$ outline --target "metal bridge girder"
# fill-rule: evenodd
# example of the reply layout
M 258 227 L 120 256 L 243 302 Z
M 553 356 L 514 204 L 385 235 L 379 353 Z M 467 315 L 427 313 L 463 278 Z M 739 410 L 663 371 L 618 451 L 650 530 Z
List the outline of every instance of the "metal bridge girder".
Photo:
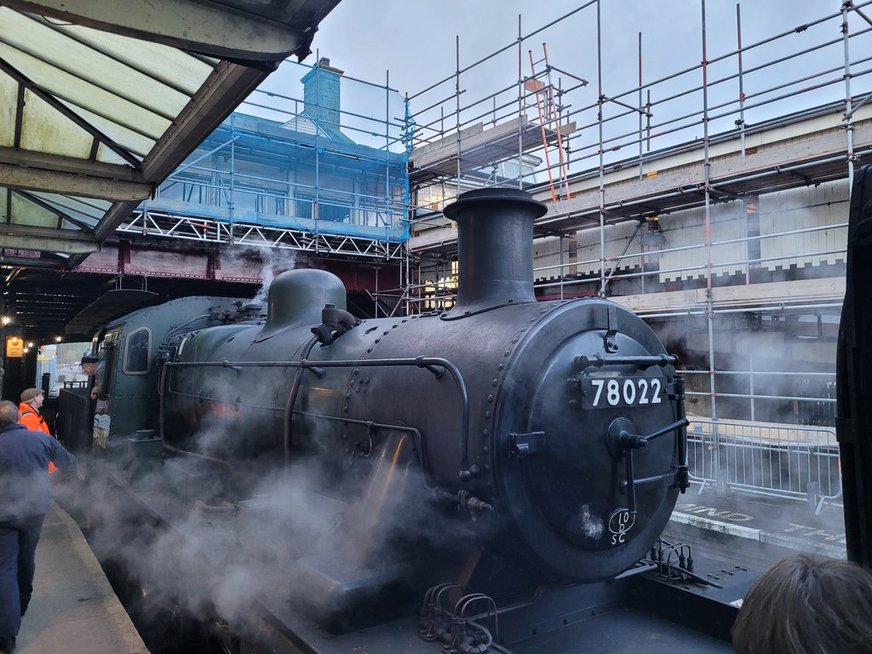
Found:
M 375 258 L 386 260 L 401 260 L 404 255 L 404 243 L 345 235 L 335 235 L 316 233 L 290 228 L 237 223 L 229 224 L 203 218 L 174 215 L 160 212 L 137 210 L 117 228 L 117 232 L 206 243 L 242 245 L 280 249 L 286 249 L 339 256 Z

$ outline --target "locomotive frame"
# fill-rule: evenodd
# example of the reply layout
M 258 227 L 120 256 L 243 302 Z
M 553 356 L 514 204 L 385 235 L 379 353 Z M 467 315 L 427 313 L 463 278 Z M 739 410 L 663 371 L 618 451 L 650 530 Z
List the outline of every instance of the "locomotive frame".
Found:
M 226 645 L 247 651 L 327 652 L 380 651 L 535 652 L 548 643 L 564 652 L 582 631 L 595 627 L 605 640 L 613 639 L 614 620 L 634 623 L 620 628 L 623 647 L 635 643 L 651 648 L 651 635 L 667 634 L 662 651 L 722 652 L 735 609 L 729 606 L 753 576 L 738 567 L 729 587 L 704 580 L 686 547 L 658 541 L 678 494 L 688 487 L 683 382 L 656 336 L 640 319 L 618 305 L 597 298 L 537 303 L 532 288 L 532 222 L 545 208 L 514 188 L 468 192 L 444 212 L 458 222 L 461 276 L 457 303 L 451 311 L 420 317 L 359 321 L 344 310 L 345 290 L 338 278 L 319 270 L 292 270 L 274 280 L 265 317 L 256 306 L 222 298 L 187 298 L 137 311 L 108 324 L 99 339 L 106 395 L 96 406 L 92 446 L 100 466 L 147 516 L 145 522 L 173 529 L 173 520 L 154 506 L 174 502 L 231 503 L 249 526 L 256 524 L 259 507 L 243 501 L 252 488 L 240 487 L 227 466 L 289 466 L 301 452 L 331 475 L 359 480 L 355 492 L 343 497 L 341 540 L 354 542 L 357 565 L 310 566 L 303 556 L 290 563 L 295 580 L 307 584 L 309 599 L 265 592 L 237 629 L 247 636 Z M 454 543 L 443 550 L 416 542 L 416 534 L 384 529 L 392 498 L 405 494 L 410 478 L 417 486 L 413 502 L 431 502 Z M 721 641 L 653 615 L 650 599 L 674 619 L 701 605 L 714 617 L 708 627 Z M 211 449 L 198 440 L 198 433 L 219 424 L 226 429 Z M 147 335 L 147 364 L 131 365 L 131 342 L 140 343 Z M 383 544 L 400 539 L 404 556 L 385 565 Z M 155 478 L 164 496 L 162 503 L 137 501 L 137 495 L 155 493 Z M 498 614 L 513 623 L 509 633 L 494 633 Z M 408 601 L 424 600 L 419 618 L 408 617 Z M 680 632 L 688 650 L 677 649 L 672 639 Z M 666 582 L 646 578 L 653 570 L 662 572 Z M 313 610 L 312 596 L 331 608 Z M 143 475 L 158 468 L 168 474 Z

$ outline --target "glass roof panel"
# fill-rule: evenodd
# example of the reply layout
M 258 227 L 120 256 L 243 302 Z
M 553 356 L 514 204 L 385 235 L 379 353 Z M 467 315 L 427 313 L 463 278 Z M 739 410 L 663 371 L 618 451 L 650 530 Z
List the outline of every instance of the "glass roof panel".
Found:
M 14 130 L 15 122 L 14 117 L 17 110 L 17 98 L 18 86 L 17 82 L 0 71 L 0 146 L 12 146 L 14 142 Z
M 61 213 L 68 215 L 70 218 L 84 222 L 91 226 L 95 225 L 111 206 L 110 202 L 96 199 L 48 193 L 33 193 L 33 195 L 55 208 Z
M 50 24 L 16 12 L 2 12 L 3 26 L 0 30 L 4 42 L 81 78 L 141 105 L 158 114 L 171 117 L 180 112 L 189 100 L 189 96 L 166 85 L 116 59 L 101 53 L 53 28 Z
M 18 193 L 12 193 L 11 202 L 12 209 L 11 224 L 53 228 L 57 228 L 59 220 L 56 214 L 32 202 Z
M 177 49 L 155 43 L 150 43 L 115 34 L 94 30 L 86 27 L 74 25 L 58 25 L 53 27 L 57 30 L 79 40 L 96 50 L 139 70 L 146 71 L 149 76 L 192 96 L 197 91 L 213 69 L 206 58 L 197 58 Z
M 77 230 L 82 228 L 78 225 L 66 219 L 62 219 L 60 229 L 73 230 Z M 82 222 L 92 223 L 92 226 L 96 224 L 94 221 L 87 220 Z
M 96 157 L 97 162 L 125 165 L 127 163 L 121 156 L 111 149 L 100 143 L 97 150 Z
M 25 110 L 22 117 L 21 147 L 26 150 L 44 152 L 81 158 L 88 158 L 93 142 L 93 137 L 68 118 L 29 91 L 25 91 Z
M 123 144 L 125 149 L 141 157 L 145 156 L 154 146 L 156 139 L 150 138 L 102 117 L 80 107 L 70 106 L 74 111 L 115 143 Z
M 111 117 L 123 124 L 134 126 L 140 131 L 157 138 L 170 126 L 171 121 L 101 88 L 0 42 L 0 57 L 41 87 L 54 95 L 105 117 Z

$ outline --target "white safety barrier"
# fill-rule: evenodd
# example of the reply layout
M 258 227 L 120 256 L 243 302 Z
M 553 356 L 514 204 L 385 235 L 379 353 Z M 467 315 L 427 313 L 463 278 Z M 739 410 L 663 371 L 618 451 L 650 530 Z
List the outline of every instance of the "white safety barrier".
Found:
M 688 462 L 691 481 L 700 484 L 699 492 L 711 485 L 718 493 L 743 492 L 807 501 L 817 514 L 826 501 L 835 501 L 841 497 L 841 477 L 839 467 L 839 451 L 834 428 L 797 425 L 785 425 L 709 419 L 692 416 L 688 429 Z

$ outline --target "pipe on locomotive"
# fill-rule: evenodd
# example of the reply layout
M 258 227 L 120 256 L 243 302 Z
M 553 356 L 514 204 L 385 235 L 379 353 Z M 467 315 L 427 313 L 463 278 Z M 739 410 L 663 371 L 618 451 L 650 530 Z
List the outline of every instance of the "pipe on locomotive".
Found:
M 469 465 L 469 425 L 470 421 L 469 394 L 466 383 L 460 370 L 450 361 L 441 357 L 430 357 L 418 356 L 414 358 L 403 358 L 354 360 L 312 361 L 304 359 L 296 361 L 236 361 L 167 362 L 164 368 L 267 368 L 271 367 L 304 369 L 312 371 L 325 368 L 383 367 L 412 366 L 425 369 L 438 378 L 442 376 L 439 370 L 447 370 L 453 379 L 458 390 L 461 406 L 461 422 L 460 439 L 461 467 L 458 477 L 464 482 L 480 476 L 481 472 L 477 464 Z M 288 431 L 286 438 L 290 441 L 291 436 Z M 293 411 L 293 405 L 285 411 Z
M 448 320 L 457 319 L 508 304 L 531 303 L 536 301 L 533 283 L 533 221 L 547 213 L 547 207 L 520 189 L 502 188 L 488 188 L 465 192 L 455 201 L 444 208 L 444 215 L 457 223 L 458 237 L 458 291 L 455 306 L 441 318 Z

